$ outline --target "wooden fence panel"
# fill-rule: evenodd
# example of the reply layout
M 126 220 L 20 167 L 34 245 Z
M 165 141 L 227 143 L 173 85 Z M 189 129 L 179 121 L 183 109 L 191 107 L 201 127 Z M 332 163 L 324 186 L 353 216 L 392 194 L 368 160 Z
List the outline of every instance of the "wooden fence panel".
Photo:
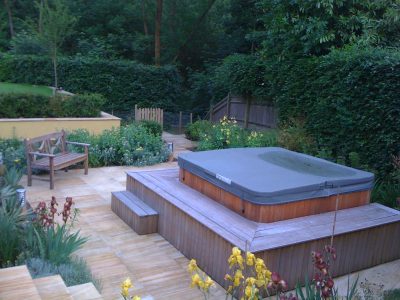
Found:
M 243 97 L 237 96 L 229 96 L 225 98 L 212 107 L 211 118 L 212 122 L 217 122 L 226 115 L 230 118 L 235 118 L 240 125 L 245 126 L 246 122 L 246 111 L 247 101 Z M 247 122 L 249 126 L 258 127 L 276 128 L 278 121 L 278 112 L 276 108 L 272 105 L 264 104 L 266 105 L 257 104 L 249 103 L 249 110 L 247 115 L 248 119 Z
M 163 126 L 163 109 L 159 108 L 138 108 L 136 104 L 135 107 L 135 120 L 137 121 L 146 120 L 150 121 L 154 121 L 158 123 L 162 126 Z

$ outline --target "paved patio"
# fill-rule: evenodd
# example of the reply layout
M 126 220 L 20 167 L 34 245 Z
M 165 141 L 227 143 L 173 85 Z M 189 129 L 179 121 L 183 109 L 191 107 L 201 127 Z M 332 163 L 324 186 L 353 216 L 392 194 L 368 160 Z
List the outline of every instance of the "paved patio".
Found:
M 103 288 L 101 293 L 105 299 L 119 299 L 120 283 L 128 276 L 132 278 L 135 293 L 146 299 L 203 299 L 202 295 L 198 290 L 189 288 L 190 279 L 186 269 L 188 261 L 182 254 L 159 235 L 155 234 L 139 236 L 132 230 L 111 211 L 110 207 L 111 191 L 125 190 L 126 170 L 136 170 L 163 169 L 177 166 L 175 161 L 154 166 L 142 168 L 128 167 L 110 167 L 90 169 L 88 177 L 83 175 L 83 170 L 71 170 L 66 173 L 62 171 L 55 173 L 55 190 L 49 190 L 48 176 L 34 177 L 32 187 L 27 188 L 27 197 L 32 206 L 43 200 L 49 200 L 54 195 L 61 204 L 66 196 L 71 196 L 81 212 L 77 226 L 82 234 L 90 237 L 89 242 L 77 254 L 86 259 L 94 274 L 102 280 Z M 385 289 L 400 288 L 400 260 L 359 272 L 359 281 L 366 279 L 372 283 L 384 284 Z M 218 285 L 213 291 L 213 299 L 225 299 L 225 291 Z M 341 290 L 347 286 L 347 276 L 340 278 L 336 281 Z M 26 177 L 21 183 L 26 187 Z

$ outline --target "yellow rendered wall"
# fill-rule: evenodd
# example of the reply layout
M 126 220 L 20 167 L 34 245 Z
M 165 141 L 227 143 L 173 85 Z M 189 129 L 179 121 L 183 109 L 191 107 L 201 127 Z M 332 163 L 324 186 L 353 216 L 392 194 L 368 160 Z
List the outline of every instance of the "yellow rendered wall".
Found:
M 102 130 L 120 127 L 120 119 L 110 115 L 103 113 L 101 118 L 67 118 L 23 119 L 25 118 L 17 119 L 0 119 L 0 138 L 31 138 L 62 130 L 70 131 L 81 128 L 87 129 L 90 133 L 98 134 L 104 131 Z

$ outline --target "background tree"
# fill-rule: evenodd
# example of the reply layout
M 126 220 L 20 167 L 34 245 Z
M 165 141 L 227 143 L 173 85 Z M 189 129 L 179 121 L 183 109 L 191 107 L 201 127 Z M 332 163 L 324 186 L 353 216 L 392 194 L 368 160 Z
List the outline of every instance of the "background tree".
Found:
M 8 22 L 9 31 L 11 39 L 13 36 L 14 38 L 15 33 L 14 32 L 14 27 L 12 11 L 12 7 L 11 6 L 12 4 L 13 3 L 8 0 L 4 0 L 4 6 L 7 12 Z
M 162 18 L 163 4 L 163 0 L 157 0 L 156 14 L 155 21 L 155 65 L 159 66 L 160 65 L 161 47 L 161 26 Z
M 59 49 L 67 36 L 69 36 L 76 21 L 75 17 L 71 16 L 67 7 L 62 0 L 55 0 L 50 3 L 48 1 L 44 1 L 38 4 L 42 23 L 37 27 L 41 29 L 38 34 L 42 41 L 45 43 L 49 50 L 53 65 L 54 86 L 57 90 L 58 86 L 57 59 Z
M 265 28 L 261 36 L 266 55 L 277 55 L 283 58 L 326 54 L 335 48 L 341 48 L 349 44 L 359 44 L 377 46 L 400 46 L 400 6 L 398 0 L 350 0 L 334 1 L 330 0 L 308 1 L 299 0 L 283 1 L 258 0 L 257 5 L 263 12 L 261 18 Z

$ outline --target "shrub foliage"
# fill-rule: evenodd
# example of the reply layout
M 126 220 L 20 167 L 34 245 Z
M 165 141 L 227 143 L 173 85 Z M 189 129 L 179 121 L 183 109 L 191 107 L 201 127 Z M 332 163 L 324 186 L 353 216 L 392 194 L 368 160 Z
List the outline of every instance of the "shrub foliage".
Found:
M 181 96 L 181 79 L 175 67 L 171 66 L 156 67 L 129 61 L 117 61 L 94 59 L 82 57 L 60 58 L 58 62 L 58 73 L 60 85 L 66 90 L 76 93 L 98 93 L 106 97 L 107 101 L 104 106 L 105 110 L 125 111 L 132 110 L 135 104 L 145 107 L 158 107 L 174 111 Z M 0 81 L 6 81 L 18 83 L 24 83 L 28 82 L 32 84 L 52 85 L 52 67 L 51 62 L 47 57 L 15 55 L 2 55 L 0 59 Z
M 75 95 L 70 97 L 60 96 L 54 96 L 50 97 L 41 95 L 21 94 L 0 94 L 0 118 L 18 118 L 22 117 L 29 118 L 52 117 L 96 117 L 100 116 L 100 107 L 104 104 L 105 100 L 100 94 L 93 94 Z
M 341 157 L 348 163 L 350 160 L 349 153 L 357 153 L 362 163 L 382 177 L 392 172 L 391 155 L 398 155 L 400 151 L 400 131 L 398 127 L 400 116 L 400 53 L 394 49 L 364 48 L 353 47 L 332 52 L 326 56 L 278 61 L 254 57 L 252 60 L 239 55 L 225 59 L 224 63 L 216 70 L 217 79 L 224 75 L 232 91 L 252 92 L 253 96 L 260 96 L 267 101 L 273 100 L 279 108 L 281 123 L 288 129 L 283 140 L 290 140 L 290 134 L 297 130 L 291 124 L 294 119 L 301 120 L 305 131 L 301 133 L 303 140 L 311 140 L 316 144 L 305 151 L 314 155 L 321 151 L 328 152 L 335 160 Z M 236 74 L 247 74 L 246 80 L 232 80 Z M 299 152 L 310 147 L 299 147 Z M 218 90 L 218 82 L 223 82 L 223 78 L 216 81 Z M 256 69 L 264 74 L 253 73 Z M 260 62 L 265 66 L 260 68 Z

